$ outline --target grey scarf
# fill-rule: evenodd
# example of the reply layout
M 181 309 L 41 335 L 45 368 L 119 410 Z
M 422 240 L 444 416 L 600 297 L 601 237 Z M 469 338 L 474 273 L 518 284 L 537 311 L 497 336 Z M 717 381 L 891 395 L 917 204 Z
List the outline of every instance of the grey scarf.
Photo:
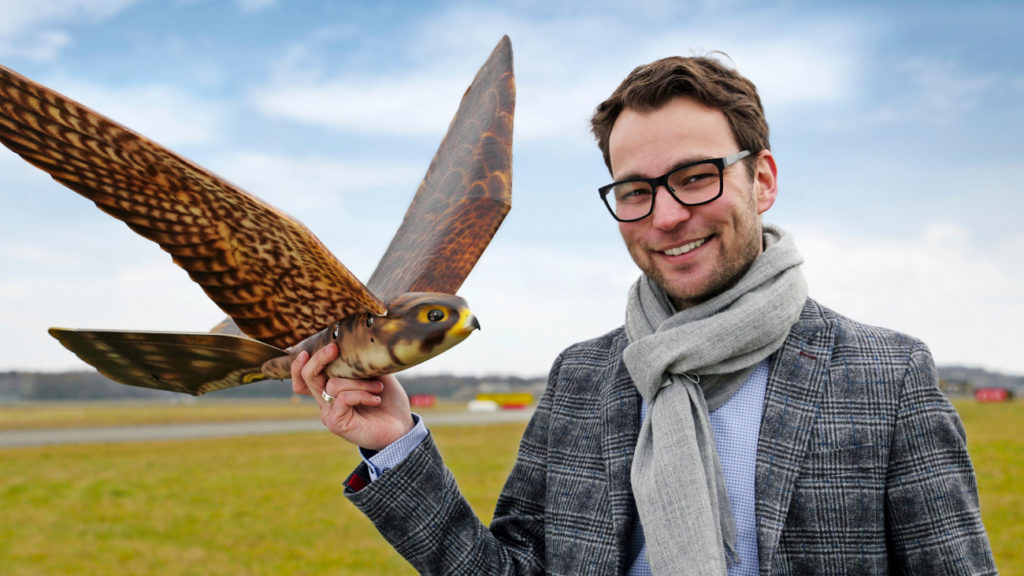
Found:
M 631 481 L 647 544 L 647 556 L 654 574 L 725 574 L 727 565 L 735 561 L 736 529 L 707 413 L 723 405 L 741 385 L 755 366 L 779 348 L 798 319 L 808 293 L 799 265 L 803 262 L 790 235 L 775 227 L 765 226 L 763 237 L 765 249 L 735 286 L 706 302 L 676 313 L 666 294 L 644 275 L 630 288 L 625 327 L 630 343 L 623 352 L 624 363 L 648 406 L 648 414 L 642 426 L 632 464 Z

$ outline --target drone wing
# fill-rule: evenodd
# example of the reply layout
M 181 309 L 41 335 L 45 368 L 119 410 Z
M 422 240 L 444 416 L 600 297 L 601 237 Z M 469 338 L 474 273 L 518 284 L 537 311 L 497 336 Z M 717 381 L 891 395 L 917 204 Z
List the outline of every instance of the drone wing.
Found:
M 386 301 L 403 292 L 441 292 L 455 294 L 489 243 L 510 208 L 512 175 L 512 135 L 515 92 L 511 45 L 507 36 L 502 38 L 469 87 L 399 229 L 367 284 L 371 291 Z
M 208 171 L 78 103 L 0 65 L 0 142 L 61 183 L 96 203 L 99 208 L 126 223 L 134 231 L 160 245 L 237 325 L 246 335 L 279 348 L 289 347 L 352 312 L 385 313 L 385 305 L 340 263 L 307 228 L 289 216 Z
M 196 333 L 95 330 L 75 330 L 51 327 L 49 333 L 80 358 L 114 381 L 129 385 L 197 395 L 267 379 L 261 368 L 264 362 L 288 354 L 282 350 L 250 338 L 220 333 Z

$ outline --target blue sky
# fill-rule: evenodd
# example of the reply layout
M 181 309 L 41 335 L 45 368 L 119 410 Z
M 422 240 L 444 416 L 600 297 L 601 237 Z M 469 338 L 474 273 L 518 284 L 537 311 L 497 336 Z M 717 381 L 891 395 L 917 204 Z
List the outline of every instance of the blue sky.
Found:
M 359 277 L 367 279 L 399 223 L 469 81 L 503 33 L 512 38 L 518 89 L 515 131 L 513 210 L 461 291 L 481 320 L 484 331 L 414 371 L 433 373 L 542 375 L 562 347 L 621 325 L 626 289 L 638 274 L 595 190 L 609 179 L 587 127 L 592 110 L 634 66 L 665 56 L 723 51 L 761 89 L 780 173 L 779 199 L 764 219 L 792 232 L 803 253 L 811 296 L 853 318 L 903 331 L 926 340 L 940 364 L 964 364 L 1024 375 L 1021 329 L 1024 319 L 1024 195 L 1019 141 L 1024 129 L 1024 43 L 1018 30 L 1024 11 L 1020 2 L 642 2 L 364 2 L 244 0 L 3 0 L 0 4 L 0 63 L 63 92 L 231 180 L 301 220 Z M 4 149 L 0 151 L 0 369 L 61 370 L 83 366 L 45 333 L 48 326 L 205 331 L 224 316 L 161 250 Z

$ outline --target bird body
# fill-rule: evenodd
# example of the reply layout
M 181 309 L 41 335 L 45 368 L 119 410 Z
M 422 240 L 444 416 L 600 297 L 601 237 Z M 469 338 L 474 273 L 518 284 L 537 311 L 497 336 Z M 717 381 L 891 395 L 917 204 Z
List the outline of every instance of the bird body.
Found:
M 289 354 L 271 359 L 262 365 L 262 371 L 268 378 L 283 379 L 290 377 L 290 364 L 299 353 L 305 351 L 311 354 L 332 343 L 338 344 L 339 356 L 325 367 L 325 372 L 329 377 L 364 378 L 400 371 L 423 362 L 461 342 L 480 326 L 463 298 L 453 295 L 434 293 L 405 293 L 388 302 L 388 313 L 383 316 L 364 313 L 349 316 L 291 348 Z
M 367 284 L 363 284 L 301 223 L 222 178 L 88 108 L 0 65 L 0 142 L 166 251 L 229 317 L 207 333 L 139 332 L 53 328 L 49 331 L 64 346 L 114 380 L 126 384 L 198 394 L 269 378 L 288 379 L 290 362 L 302 351 L 312 352 L 331 343 L 339 343 L 340 357 L 326 369 L 329 375 L 364 378 L 397 371 L 419 363 L 463 341 L 479 324 L 462 299 L 454 296 L 508 213 L 511 199 L 512 123 L 516 93 L 510 41 L 503 37 L 468 89 L 399 229 Z

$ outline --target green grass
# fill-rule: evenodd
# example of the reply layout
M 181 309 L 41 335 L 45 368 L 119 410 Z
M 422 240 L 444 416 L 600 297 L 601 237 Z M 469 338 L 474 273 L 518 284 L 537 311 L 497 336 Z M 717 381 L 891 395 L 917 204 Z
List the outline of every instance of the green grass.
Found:
M 368 521 L 342 495 L 341 482 L 359 460 L 351 447 L 325 433 L 170 442 L 64 446 L 0 450 L 0 565 L 5 576 L 65 574 L 216 575 L 414 574 L 408 564 L 392 551 Z M 467 487 L 467 498 L 486 522 L 510 466 L 524 423 L 481 428 L 439 427 L 433 431 L 454 472 Z
M 1024 552 L 1019 544 L 1024 538 L 1024 402 L 1019 401 L 1002 404 L 979 404 L 973 401 L 962 401 L 954 403 L 967 430 L 968 446 L 977 477 L 982 514 L 1001 576 L 1024 576 Z
M 0 449 L 0 572 L 6 576 L 85 574 L 164 575 L 238 575 L 407 574 L 414 573 L 341 494 L 341 482 L 359 459 L 349 445 L 325 433 L 142 443 L 78 445 Z M 969 447 L 978 476 L 983 514 L 1001 574 L 1024 576 L 1024 558 L 1017 543 L 1024 539 L 1024 402 L 1000 405 L 957 404 L 968 432 Z M 432 432 L 469 501 L 485 523 L 489 521 L 495 501 L 513 461 L 523 423 L 475 427 L 435 427 Z M 298 406 L 308 414 L 310 406 Z

